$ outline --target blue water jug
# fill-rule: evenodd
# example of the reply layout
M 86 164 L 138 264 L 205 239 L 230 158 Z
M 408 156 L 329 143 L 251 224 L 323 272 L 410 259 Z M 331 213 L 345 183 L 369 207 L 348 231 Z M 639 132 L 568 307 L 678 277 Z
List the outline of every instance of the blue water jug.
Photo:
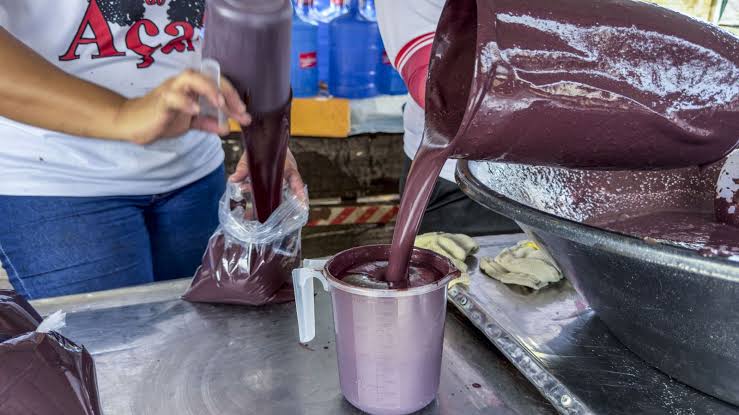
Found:
M 408 91 L 404 82 L 399 73 L 395 69 L 385 51 L 383 51 L 381 59 L 378 61 L 377 78 L 378 91 L 382 94 L 391 95 L 400 95 L 407 94 Z
M 315 15 L 319 25 L 318 30 L 318 70 L 319 82 L 328 86 L 330 82 L 330 44 L 329 25 L 332 20 L 348 12 L 348 7 L 343 0 L 315 0 L 314 5 Z
M 378 94 L 376 80 L 377 63 L 381 56 L 382 46 L 378 26 L 375 20 L 374 5 L 373 0 L 349 0 L 349 12 L 331 21 L 329 25 L 330 33 L 330 81 L 329 90 L 334 96 L 353 99 L 368 98 Z
M 314 19 L 313 0 L 296 0 L 293 10 L 291 54 L 291 84 L 294 97 L 305 97 L 316 96 L 319 90 L 318 67 L 318 22 Z

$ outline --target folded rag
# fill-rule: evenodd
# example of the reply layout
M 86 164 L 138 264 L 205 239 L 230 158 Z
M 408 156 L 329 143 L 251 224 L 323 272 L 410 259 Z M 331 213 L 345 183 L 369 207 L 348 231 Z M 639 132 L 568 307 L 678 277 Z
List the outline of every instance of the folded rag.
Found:
M 531 241 L 522 241 L 513 247 L 506 248 L 494 258 L 484 256 L 480 261 L 480 268 L 485 274 L 506 284 L 514 284 L 526 286 L 537 290 L 562 279 L 562 274 L 558 267 L 548 254 Z
M 463 234 L 454 234 L 439 232 L 433 232 L 416 236 L 414 244 L 416 247 L 430 250 L 448 258 L 461 272 L 460 277 L 448 283 L 450 287 L 456 284 L 469 284 L 469 276 L 467 273 L 468 267 L 464 260 L 470 255 L 473 254 L 479 250 L 479 244 L 472 238 Z

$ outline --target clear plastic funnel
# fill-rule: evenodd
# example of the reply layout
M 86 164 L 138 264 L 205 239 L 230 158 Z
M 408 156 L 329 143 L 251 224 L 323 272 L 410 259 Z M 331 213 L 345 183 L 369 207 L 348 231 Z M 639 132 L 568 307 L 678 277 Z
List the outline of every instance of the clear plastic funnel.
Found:
M 411 264 L 433 269 L 439 276 L 437 280 L 423 286 L 404 289 L 372 289 L 349 285 L 336 278 L 355 265 L 388 259 L 390 245 L 372 245 L 353 248 L 339 253 L 326 262 L 322 270 L 315 270 L 323 263 L 306 263 L 304 268 L 293 270 L 293 277 L 301 343 L 309 341 L 315 337 L 313 278 L 319 279 L 325 290 L 330 292 L 332 300 L 340 383 L 342 393 L 351 404 L 368 413 L 384 415 L 412 413 L 428 405 L 435 398 L 439 385 L 446 307 L 447 283 L 459 275 L 459 271 L 445 258 L 428 250 L 414 249 Z

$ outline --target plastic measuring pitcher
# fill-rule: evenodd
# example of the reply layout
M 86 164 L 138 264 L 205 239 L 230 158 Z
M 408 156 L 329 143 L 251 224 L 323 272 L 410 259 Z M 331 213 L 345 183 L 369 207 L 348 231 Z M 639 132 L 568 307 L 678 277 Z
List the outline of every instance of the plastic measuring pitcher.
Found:
M 433 252 L 414 248 L 410 265 L 434 270 L 438 278 L 429 284 L 400 290 L 364 288 L 348 284 L 337 278 L 355 265 L 388 259 L 390 245 L 372 245 L 354 248 L 341 252 L 327 261 L 306 261 L 303 268 L 293 270 L 293 278 L 301 342 L 309 342 L 315 335 L 314 296 L 313 278 L 318 279 L 326 291 L 330 292 L 332 301 L 340 384 L 343 395 L 351 404 L 368 413 L 386 415 L 411 413 L 421 409 L 434 400 L 439 386 L 446 307 L 447 283 L 459 275 L 459 271 L 445 258 Z

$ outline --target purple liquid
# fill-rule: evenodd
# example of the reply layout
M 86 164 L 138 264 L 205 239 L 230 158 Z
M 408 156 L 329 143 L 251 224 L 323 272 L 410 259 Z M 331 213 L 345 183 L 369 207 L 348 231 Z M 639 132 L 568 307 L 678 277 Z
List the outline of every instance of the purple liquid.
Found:
M 211 238 L 201 265 L 197 270 L 188 291 L 183 295 L 183 299 L 194 302 L 223 303 L 255 306 L 293 301 L 293 287 L 288 284 L 292 270 L 300 265 L 300 254 L 287 256 L 270 249 L 261 252 L 253 249 L 248 267 L 243 262 L 245 247 L 238 243 L 227 243 L 225 234 L 218 233 Z M 298 243 L 297 240 L 289 243 Z
M 664 242 L 698 251 L 709 256 L 730 256 L 739 255 L 739 230 L 734 226 L 724 223 L 717 222 L 713 212 L 708 210 L 675 210 L 671 211 L 659 211 L 633 217 L 595 222 L 598 227 L 628 235 L 644 238 L 649 238 L 659 242 Z
M 344 283 L 361 288 L 380 289 L 389 289 L 400 288 L 387 281 L 385 277 L 388 265 L 388 260 L 381 260 L 364 263 L 354 266 L 344 271 L 341 275 L 336 277 Z M 433 284 L 445 276 L 439 272 L 420 265 L 413 264 L 409 267 L 408 274 L 408 283 L 406 288 L 410 288 L 421 287 L 429 284 Z
M 739 127 L 739 49 L 735 38 L 713 26 L 651 4 L 624 0 L 608 0 L 584 7 L 578 0 L 502 0 L 491 2 L 476 0 L 451 0 L 446 3 L 437 28 L 427 82 L 425 136 L 410 170 L 395 229 L 387 280 L 402 286 L 407 274 L 409 253 L 439 170 L 447 157 L 466 159 L 491 159 L 529 164 L 554 165 L 577 168 L 647 169 L 703 165 L 720 159 L 736 146 Z
M 426 139 L 427 135 L 421 145 L 411 166 L 406 183 L 406 188 L 402 197 L 393 235 L 391 252 L 387 271 L 384 277 L 388 282 L 399 288 L 407 287 L 409 283 L 407 278 L 409 261 L 415 238 L 419 228 L 424 211 L 427 205 L 439 174 L 447 158 L 447 149 L 438 149 L 429 147 Z M 430 134 L 427 129 L 426 134 Z
M 257 219 L 261 222 L 265 222 L 271 214 L 281 204 L 284 167 L 290 134 L 290 107 L 289 103 L 281 109 L 268 114 L 254 114 L 252 123 L 242 133 L 242 139 L 247 156 L 251 183 L 253 191 L 254 207 Z

